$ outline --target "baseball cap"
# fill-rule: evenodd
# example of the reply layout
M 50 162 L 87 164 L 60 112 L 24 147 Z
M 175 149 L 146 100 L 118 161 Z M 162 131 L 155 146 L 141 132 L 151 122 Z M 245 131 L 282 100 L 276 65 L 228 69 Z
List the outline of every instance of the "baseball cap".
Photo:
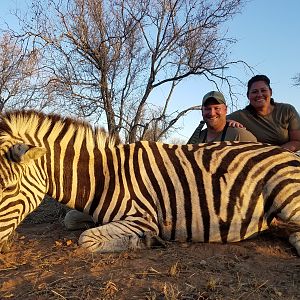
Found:
M 218 102 L 220 104 L 225 104 L 226 106 L 226 102 L 224 97 L 222 93 L 218 91 L 212 91 L 210 92 L 205 95 L 204 96 L 202 102 L 202 106 L 205 106 L 208 99 L 212 98 Z

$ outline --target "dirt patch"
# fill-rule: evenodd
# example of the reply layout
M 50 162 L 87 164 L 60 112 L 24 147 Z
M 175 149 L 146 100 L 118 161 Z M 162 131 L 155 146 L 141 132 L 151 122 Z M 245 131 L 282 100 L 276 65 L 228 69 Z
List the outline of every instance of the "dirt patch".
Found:
M 170 243 L 166 249 L 160 249 L 112 254 L 90 254 L 77 246 L 77 240 L 81 232 L 77 231 L 73 232 L 67 231 L 62 224 L 62 218 L 67 210 L 51 200 L 47 200 L 34 213 L 30 215 L 18 229 L 14 237 L 14 241 L 10 252 L 6 254 L 0 254 L 0 299 L 136 299 L 158 300 L 163 299 L 268 299 L 300 299 L 300 259 L 287 241 L 271 234 L 264 234 L 255 239 L 235 244 L 222 245 L 218 244 L 184 244 Z

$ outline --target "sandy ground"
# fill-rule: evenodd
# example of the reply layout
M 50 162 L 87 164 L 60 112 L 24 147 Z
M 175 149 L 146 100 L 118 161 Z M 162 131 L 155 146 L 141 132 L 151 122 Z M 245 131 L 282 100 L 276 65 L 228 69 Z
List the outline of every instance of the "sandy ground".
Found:
M 276 299 L 285 300 L 300 299 L 300 259 L 286 240 L 273 233 L 265 233 L 255 239 L 234 244 L 185 244 L 169 243 L 167 248 L 142 251 L 107 254 L 91 254 L 78 247 L 77 242 L 80 231 L 69 232 L 62 225 L 62 219 L 66 210 L 51 200 L 47 200 L 17 229 L 10 252 L 5 254 L 0 254 L 0 299 L 145 299 L 149 300 L 168 299 Z

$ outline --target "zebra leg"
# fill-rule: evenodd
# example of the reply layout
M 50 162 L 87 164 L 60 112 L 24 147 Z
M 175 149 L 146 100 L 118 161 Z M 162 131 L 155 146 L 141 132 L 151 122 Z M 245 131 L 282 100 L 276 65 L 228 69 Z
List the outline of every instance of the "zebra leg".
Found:
M 70 210 L 66 215 L 64 219 L 64 223 L 66 228 L 69 230 L 74 230 L 90 228 L 95 226 L 95 223 L 90 215 L 88 215 L 76 210 Z
M 87 249 L 92 252 L 98 252 L 102 253 L 109 252 L 119 252 L 129 250 L 143 249 L 150 248 L 156 246 L 165 246 L 165 242 L 159 238 L 155 230 L 151 231 L 142 227 L 141 225 L 133 221 L 126 220 L 122 220 L 113 222 L 94 228 L 84 231 L 81 235 L 79 239 L 79 245 Z

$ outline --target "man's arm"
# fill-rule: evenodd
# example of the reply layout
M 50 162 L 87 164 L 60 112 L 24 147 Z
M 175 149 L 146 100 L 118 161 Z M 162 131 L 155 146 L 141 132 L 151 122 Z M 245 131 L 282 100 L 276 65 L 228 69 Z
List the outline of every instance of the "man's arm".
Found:
M 257 142 L 257 138 L 249 131 L 244 128 L 237 128 L 239 132 L 239 140 L 242 141 Z

